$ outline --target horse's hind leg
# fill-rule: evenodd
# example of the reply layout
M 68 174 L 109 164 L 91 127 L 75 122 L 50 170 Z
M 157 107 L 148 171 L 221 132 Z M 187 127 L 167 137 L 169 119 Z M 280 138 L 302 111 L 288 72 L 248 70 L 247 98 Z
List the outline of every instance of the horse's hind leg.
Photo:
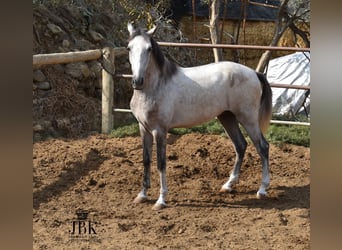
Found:
M 264 137 L 259 126 L 258 122 L 254 123 L 247 123 L 243 124 L 246 130 L 257 150 L 257 151 L 261 158 L 262 166 L 262 180 L 261 185 L 257 193 L 257 198 L 262 198 L 266 196 L 267 196 L 267 194 L 266 190 L 269 185 L 270 181 L 269 170 L 269 144 Z
M 226 111 L 221 114 L 217 117 L 225 129 L 226 133 L 228 134 L 232 141 L 234 145 L 236 153 L 236 158 L 234 166 L 232 170 L 228 181 L 221 188 L 220 192 L 232 192 L 233 186 L 238 180 L 240 172 L 240 169 L 246 149 L 247 143 L 239 127 L 238 122 L 234 114 L 228 111 Z

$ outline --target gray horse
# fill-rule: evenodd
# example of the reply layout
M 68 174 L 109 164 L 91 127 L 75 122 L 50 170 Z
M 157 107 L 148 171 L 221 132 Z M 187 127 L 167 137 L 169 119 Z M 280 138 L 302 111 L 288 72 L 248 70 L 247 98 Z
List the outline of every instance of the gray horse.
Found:
M 269 170 L 269 144 L 265 139 L 262 131 L 266 131 L 271 117 L 272 105 L 272 93 L 269 84 L 264 76 L 243 65 L 227 61 L 209 64 L 201 66 L 186 68 L 181 67 L 171 62 L 163 55 L 158 44 L 153 40 L 152 36 L 156 29 L 156 26 L 147 31 L 136 29 L 129 22 L 128 27 L 129 35 L 128 51 L 133 76 L 132 85 L 134 92 L 130 104 L 132 112 L 138 121 L 143 145 L 143 161 L 144 169 L 143 188 L 133 202 L 138 203 L 147 200 L 147 191 L 150 186 L 150 168 L 152 156 L 152 147 L 154 142 L 156 143 L 157 157 L 157 167 L 160 174 L 160 196 L 152 209 L 159 210 L 166 206 L 165 200 L 167 192 L 166 167 L 166 143 L 167 133 L 170 128 L 181 127 L 189 127 L 203 123 L 217 117 L 233 142 L 236 152 L 236 161 L 228 181 L 221 188 L 221 192 L 231 192 L 233 184 L 237 182 L 247 143 L 239 128 L 239 123 L 244 127 L 255 146 L 262 162 L 262 179 L 260 187 L 256 194 L 258 198 L 267 196 L 266 190 L 270 183 Z

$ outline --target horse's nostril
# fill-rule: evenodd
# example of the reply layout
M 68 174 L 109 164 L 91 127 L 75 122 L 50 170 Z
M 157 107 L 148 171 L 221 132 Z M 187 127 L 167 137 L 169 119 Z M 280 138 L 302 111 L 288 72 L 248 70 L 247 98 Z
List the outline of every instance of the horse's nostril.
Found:
M 136 80 L 136 84 L 139 85 L 143 85 L 143 80 L 145 79 L 142 78 L 140 78 Z
M 132 81 L 132 85 L 134 89 L 141 89 L 143 85 L 144 79 L 145 78 L 139 78 L 137 79 L 133 79 Z

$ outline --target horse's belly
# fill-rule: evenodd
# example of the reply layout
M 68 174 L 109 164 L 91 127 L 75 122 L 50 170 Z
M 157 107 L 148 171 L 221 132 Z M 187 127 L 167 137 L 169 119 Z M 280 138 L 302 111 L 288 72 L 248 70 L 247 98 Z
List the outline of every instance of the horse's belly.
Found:
M 170 127 L 190 127 L 202 124 L 211 120 L 223 112 L 225 110 L 224 106 L 211 104 L 212 105 L 187 105 L 175 108 L 172 121 L 171 122 Z

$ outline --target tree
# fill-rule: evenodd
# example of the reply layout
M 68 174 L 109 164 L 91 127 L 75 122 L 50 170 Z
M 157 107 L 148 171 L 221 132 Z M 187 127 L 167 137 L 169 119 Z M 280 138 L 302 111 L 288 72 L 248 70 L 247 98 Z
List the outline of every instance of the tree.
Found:
M 308 48 L 310 45 L 309 39 L 306 33 L 298 28 L 295 23 L 306 18 L 309 18 L 310 10 L 310 0 L 282 0 L 280 5 L 273 38 L 269 46 L 277 46 L 278 43 L 285 31 L 289 28 L 293 31 L 295 35 L 300 35 Z M 265 69 L 271 57 L 272 53 L 270 50 L 266 50 L 262 55 L 257 66 L 256 71 L 260 72 L 264 72 Z

